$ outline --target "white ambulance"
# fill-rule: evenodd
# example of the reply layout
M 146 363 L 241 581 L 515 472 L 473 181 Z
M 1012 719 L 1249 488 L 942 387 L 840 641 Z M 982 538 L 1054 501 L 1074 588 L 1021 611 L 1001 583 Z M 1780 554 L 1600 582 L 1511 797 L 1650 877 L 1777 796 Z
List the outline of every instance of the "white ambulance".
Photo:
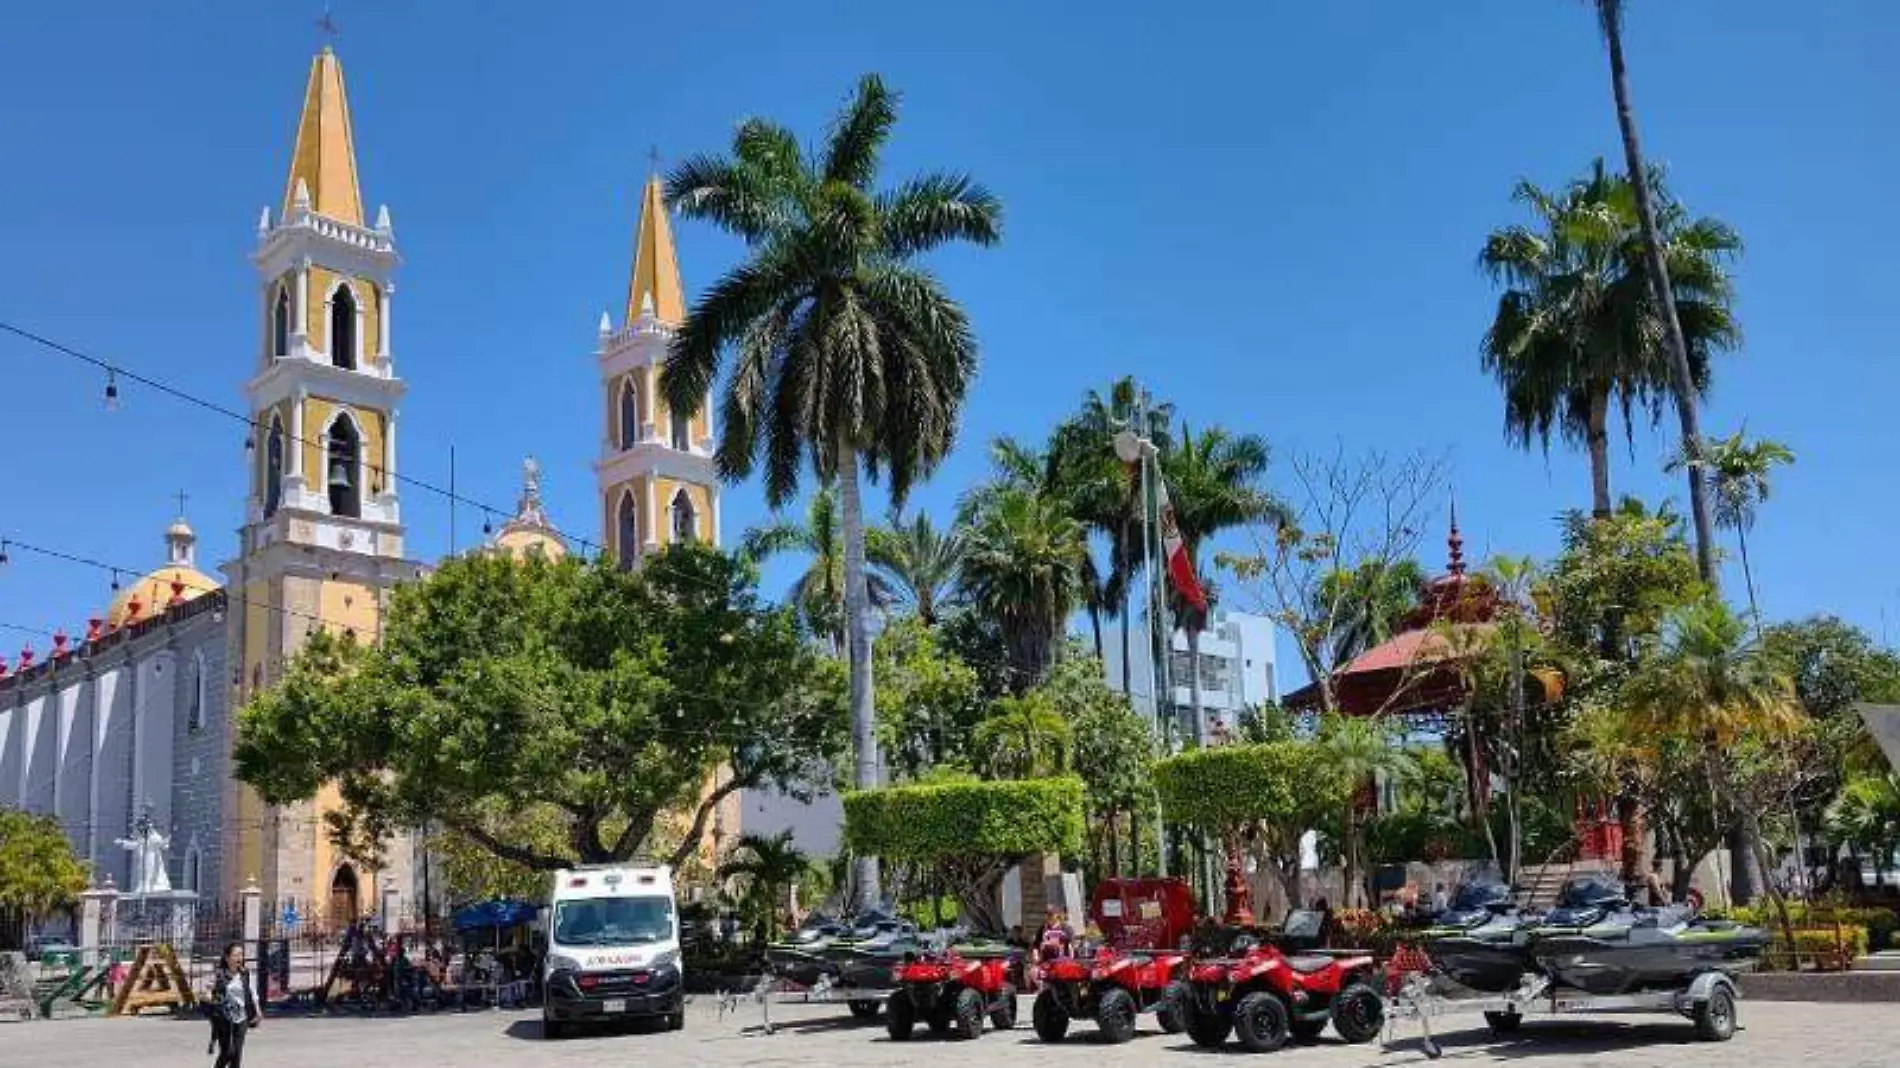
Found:
M 666 865 L 618 864 L 579 867 L 555 872 L 547 920 L 547 951 L 544 967 L 544 1038 L 561 1038 L 575 1023 L 612 1021 L 637 1017 L 660 1017 L 670 1031 L 684 1026 L 684 997 L 679 924 L 672 869 Z

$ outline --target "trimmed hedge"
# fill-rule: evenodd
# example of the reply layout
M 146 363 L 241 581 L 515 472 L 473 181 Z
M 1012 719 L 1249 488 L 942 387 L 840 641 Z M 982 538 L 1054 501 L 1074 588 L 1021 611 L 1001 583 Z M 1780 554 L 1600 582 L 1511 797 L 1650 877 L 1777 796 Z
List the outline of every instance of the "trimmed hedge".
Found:
M 1895 946 L 1894 936 L 1900 925 L 1900 918 L 1893 910 L 1884 908 L 1858 908 L 1825 904 L 1810 905 L 1801 902 L 1789 901 L 1787 907 L 1790 919 L 1796 927 L 1830 927 L 1836 922 L 1865 928 L 1871 948 L 1883 949 Z M 1779 929 L 1779 917 L 1771 904 L 1736 908 L 1725 911 L 1713 910 L 1711 915 L 1723 915 L 1738 922 L 1770 929 Z
M 1316 746 L 1300 740 L 1258 744 L 1217 746 L 1188 751 L 1155 763 L 1153 774 L 1166 816 L 1170 819 L 1211 830 L 1222 830 L 1262 820 L 1279 820 L 1299 812 L 1339 806 L 1345 799 L 1344 782 L 1326 772 Z
M 1842 923 L 1838 926 L 1816 927 L 1796 927 L 1793 932 L 1795 938 L 1793 967 L 1798 970 L 1802 964 L 1810 964 L 1820 971 L 1843 971 L 1850 968 L 1854 960 L 1868 952 L 1869 937 L 1866 927 Z M 1765 966 L 1772 971 L 1790 967 L 1789 945 L 1781 930 L 1771 929 L 1772 939 Z
M 933 862 L 941 859 L 976 856 L 1012 857 L 1040 853 L 1078 853 L 1084 843 L 1084 786 L 1078 778 L 1061 778 L 1027 781 L 971 781 L 899 786 L 844 794 L 845 838 L 851 851 L 895 861 Z

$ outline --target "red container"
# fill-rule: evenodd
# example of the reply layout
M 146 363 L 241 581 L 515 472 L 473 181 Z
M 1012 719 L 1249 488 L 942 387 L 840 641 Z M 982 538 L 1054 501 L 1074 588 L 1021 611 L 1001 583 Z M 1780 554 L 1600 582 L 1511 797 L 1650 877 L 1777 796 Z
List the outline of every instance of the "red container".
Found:
M 1192 891 L 1185 881 L 1171 878 L 1106 879 L 1095 887 L 1090 904 L 1089 916 L 1108 944 L 1122 949 L 1176 949 L 1193 928 L 1196 912 Z

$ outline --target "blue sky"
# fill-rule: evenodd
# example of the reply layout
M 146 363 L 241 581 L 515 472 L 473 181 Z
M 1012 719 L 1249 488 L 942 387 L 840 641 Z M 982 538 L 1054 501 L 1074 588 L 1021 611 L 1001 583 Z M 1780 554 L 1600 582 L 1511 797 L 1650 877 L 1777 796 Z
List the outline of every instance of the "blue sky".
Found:
M 715 18 L 655 5 L 343 3 L 337 9 L 366 203 L 390 205 L 403 254 L 394 348 L 411 392 L 403 408 L 402 471 L 445 482 L 451 443 L 468 496 L 510 505 L 524 453 L 539 456 L 557 522 L 597 539 L 589 464 L 598 447 L 594 326 L 624 294 L 635 199 L 650 144 L 669 157 L 722 147 L 738 118 L 763 113 L 816 138 L 857 74 L 876 69 L 906 94 L 889 174 L 946 166 L 970 170 L 1007 203 L 1006 241 L 991 251 L 950 251 L 932 262 L 974 317 L 984 353 L 958 452 L 917 499 L 938 514 L 987 467 L 983 446 L 998 433 L 1038 438 L 1090 388 L 1134 372 L 1195 422 L 1261 432 L 1281 451 L 1357 447 L 1447 454 L 1472 555 L 1552 552 L 1558 512 L 1588 503 L 1583 457 L 1514 453 L 1501 440 L 1499 400 L 1476 355 L 1495 295 L 1473 266 L 1484 232 L 1516 217 L 1507 195 L 1518 177 L 1556 185 L 1617 148 L 1603 57 L 1586 5 L 1567 0 L 1347 3 L 846 4 L 722 3 Z M 1886 425 L 1900 382 L 1888 321 L 1900 224 L 1891 176 L 1900 170 L 1899 7 L 1872 0 L 1810 5 L 1795 19 L 1769 0 L 1633 0 L 1629 54 L 1643 134 L 1691 209 L 1730 221 L 1749 244 L 1737 272 L 1746 349 L 1718 364 L 1708 427 L 1778 436 L 1798 451 L 1752 539 L 1762 599 L 1771 617 L 1829 611 L 1900 636 L 1900 581 L 1891 565 L 1896 447 Z M 234 405 L 257 331 L 250 252 L 259 207 L 279 201 L 319 9 L 315 3 L 28 4 L 8 13 L 0 64 L 0 316 Z M 0 534 L 141 568 L 158 563 L 175 490 L 189 491 L 204 562 L 230 557 L 244 490 L 240 428 L 128 386 L 123 411 L 103 412 L 99 373 L 0 337 L 0 453 L 8 467 Z M 106 575 L 18 554 L 0 581 L 0 622 L 79 631 L 107 598 Z M 1613 457 L 1617 492 L 1681 495 L 1658 468 L 1672 434 L 1643 430 Z M 687 288 L 697 291 L 735 261 L 737 242 L 696 223 L 677 228 Z M 446 504 L 413 488 L 404 497 L 414 555 L 431 560 L 447 550 Z M 727 537 L 763 516 L 761 493 L 751 484 L 726 491 Z M 465 544 L 482 517 L 462 513 Z M 10 662 L 22 635 L 0 634 Z

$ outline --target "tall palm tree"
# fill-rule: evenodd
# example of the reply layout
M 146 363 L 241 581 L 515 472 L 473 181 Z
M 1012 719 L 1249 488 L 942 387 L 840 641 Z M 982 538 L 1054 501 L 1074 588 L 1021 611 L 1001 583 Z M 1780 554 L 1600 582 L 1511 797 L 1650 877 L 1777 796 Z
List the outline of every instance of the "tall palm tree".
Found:
M 974 501 L 965 534 L 966 550 L 962 568 L 963 589 L 970 600 L 999 623 L 1007 646 L 1011 689 L 1020 695 L 1046 678 L 1062 628 L 1081 600 L 1086 543 L 1083 528 L 1068 514 L 1060 500 L 1022 485 L 1001 485 L 981 491 Z
M 924 626 L 934 625 L 940 609 L 954 599 L 964 550 L 961 532 L 955 529 L 945 532 L 936 529 L 926 514 L 920 513 L 907 523 L 898 515 L 892 516 L 892 526 L 875 528 L 867 532 L 867 556 L 872 565 L 880 570 L 900 596 L 911 604 Z
M 716 875 L 722 881 L 738 878 L 746 882 L 745 895 L 759 912 L 767 941 L 777 937 L 779 905 L 797 881 L 806 877 L 813 867 L 812 859 L 792 843 L 793 831 L 788 830 L 772 835 L 746 834 L 737 839 L 727 857 L 717 866 Z
M 1199 547 L 1221 532 L 1256 522 L 1291 523 L 1292 511 L 1262 485 L 1269 462 L 1269 449 L 1264 439 L 1252 434 L 1233 435 L 1218 427 L 1208 427 L 1197 435 L 1184 423 L 1171 448 L 1161 453 L 1159 465 L 1187 557 L 1198 575 Z M 1197 737 L 1203 737 L 1199 639 L 1207 623 L 1207 613 L 1192 606 L 1174 590 L 1174 617 L 1186 632 L 1190 665 L 1190 708 Z M 1205 584 L 1210 612 L 1214 590 Z
M 1121 619 L 1123 693 L 1133 693 L 1130 648 L 1131 599 L 1143 566 L 1143 519 L 1139 483 L 1115 454 L 1114 439 L 1119 431 L 1131 428 L 1163 449 L 1169 446 L 1174 406 L 1146 398 L 1133 377 L 1122 377 L 1105 390 L 1093 390 L 1085 396 L 1080 410 L 1056 430 L 1052 451 L 1058 477 L 1073 514 L 1092 531 L 1102 534 L 1108 543 L 1109 564 L 1105 572 L 1091 561 L 1090 613 L 1098 657 L 1102 654 L 1099 617 Z
M 827 640 L 835 651 L 841 647 L 845 631 L 845 558 L 835 494 L 829 487 L 823 487 L 812 496 L 803 524 L 782 519 L 748 530 L 742 539 L 741 552 L 757 563 L 787 552 L 803 552 L 811 556 L 809 567 L 793 582 L 787 601 L 794 606 L 810 632 Z M 880 611 L 895 601 L 895 592 L 883 576 L 873 573 L 866 577 L 871 603 Z
M 1417 608 L 1426 577 L 1422 566 L 1410 557 L 1392 561 L 1369 561 L 1351 569 L 1337 569 L 1324 577 L 1315 593 L 1317 618 L 1331 619 L 1332 664 L 1344 666 L 1363 653 L 1394 636 L 1405 616 Z
M 1612 407 L 1621 410 L 1626 436 L 1639 409 L 1655 424 L 1675 388 L 1669 357 L 1661 344 L 1660 312 L 1649 283 L 1649 267 L 1633 185 L 1596 160 L 1589 174 L 1554 193 L 1520 181 L 1513 198 L 1533 212 L 1535 225 L 1509 225 L 1491 232 L 1479 257 L 1480 268 L 1505 289 L 1482 347 L 1482 361 L 1505 395 L 1505 434 L 1522 449 L 1537 441 L 1547 450 L 1553 436 L 1586 445 L 1590 465 L 1593 515 L 1610 515 L 1609 428 Z M 1676 301 L 1688 333 L 1692 380 L 1698 393 L 1707 389 L 1711 353 L 1734 346 L 1740 335 L 1731 312 L 1732 290 L 1723 265 L 1740 250 L 1739 238 L 1719 220 L 1689 218 L 1654 177 Z
M 1664 349 L 1672 380 L 1672 395 L 1678 412 L 1683 452 L 1692 461 L 1700 460 L 1703 441 L 1699 414 L 1700 392 L 1694 372 L 1690 347 L 1678 309 L 1657 205 L 1650 188 L 1651 177 L 1643 157 L 1630 96 L 1623 46 L 1624 0 L 1591 0 L 1607 49 L 1618 124 L 1624 149 L 1627 176 L 1633 188 L 1647 260 L 1649 286 L 1660 313 Z M 1712 521 L 1706 484 L 1692 472 L 1688 481 L 1699 571 L 1704 582 L 1717 589 Z
M 1726 438 L 1712 439 L 1704 444 L 1700 470 L 1715 499 L 1715 519 L 1718 525 L 1736 531 L 1750 607 L 1758 638 L 1762 632 L 1762 624 L 1748 551 L 1747 534 L 1754 524 L 1759 504 L 1769 499 L 1773 467 L 1795 462 L 1794 453 L 1783 443 L 1770 439 L 1747 441 L 1742 430 Z M 1688 465 L 1690 461 L 1680 457 L 1669 465 L 1672 469 Z
M 860 475 L 887 478 L 892 498 L 901 503 L 914 481 L 930 475 L 953 444 L 959 415 L 976 367 L 976 341 L 965 312 L 916 258 L 949 242 L 993 245 L 1001 236 L 1002 205 L 985 188 L 965 175 L 934 172 L 883 191 L 876 189 L 880 157 L 897 121 L 897 96 L 874 74 L 861 79 L 815 158 L 808 158 L 791 131 L 765 120 L 749 119 L 736 130 L 730 155 L 699 155 L 681 163 L 667 179 L 668 200 L 686 217 L 708 220 L 745 240 L 749 256 L 698 299 L 672 341 L 659 386 L 675 410 L 693 410 L 729 363 L 716 464 L 727 481 L 749 477 L 762 454 L 767 500 L 776 506 L 793 497 L 804 463 L 841 488 L 850 689 L 858 788 L 875 788 L 879 779 L 870 648 L 870 599 Z M 860 859 L 856 886 L 865 901 L 879 898 L 877 863 L 868 856 Z
M 1391 739 L 1387 723 L 1379 717 L 1352 717 L 1332 715 L 1321 725 L 1318 737 L 1331 773 L 1347 784 L 1347 795 L 1342 814 L 1342 843 L 1345 904 L 1349 907 L 1363 906 L 1366 901 L 1362 880 L 1365 852 L 1364 829 L 1359 816 L 1364 789 L 1382 775 L 1404 776 L 1414 773 L 1413 759 Z

